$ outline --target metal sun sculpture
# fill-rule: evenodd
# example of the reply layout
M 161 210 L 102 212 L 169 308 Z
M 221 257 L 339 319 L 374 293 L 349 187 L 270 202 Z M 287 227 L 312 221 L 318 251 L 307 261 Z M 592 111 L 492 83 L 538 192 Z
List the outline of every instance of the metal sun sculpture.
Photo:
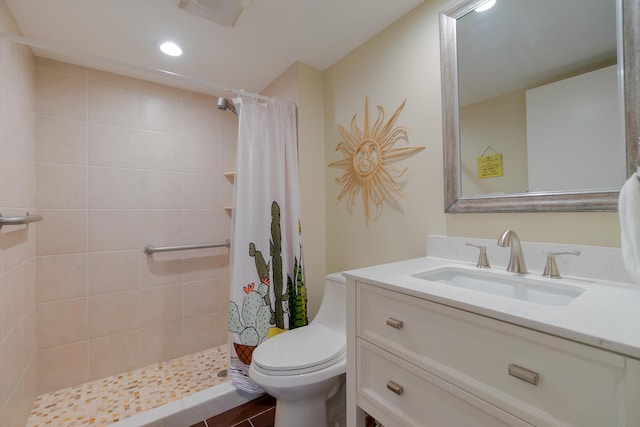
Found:
M 363 131 L 359 129 L 356 121 L 357 113 L 352 117 L 350 133 L 342 125 L 337 124 L 343 139 L 336 147 L 336 151 L 341 151 L 346 158 L 329 164 L 328 166 L 347 167 L 342 176 L 336 179 L 337 183 L 344 185 L 337 198 L 338 202 L 348 195 L 348 206 L 352 207 L 362 188 L 365 215 L 367 222 L 370 217 L 370 199 L 372 198 L 377 208 L 381 205 L 389 189 L 404 199 L 404 195 L 394 181 L 405 173 L 408 168 L 399 170 L 392 167 L 390 163 L 396 161 L 400 158 L 415 154 L 426 147 L 392 148 L 399 139 L 407 139 L 407 129 L 403 126 L 393 127 L 407 100 L 404 100 L 391 117 L 384 125 L 384 110 L 381 106 L 377 106 L 378 116 L 371 129 L 369 124 L 368 98 L 365 98 L 365 105 Z

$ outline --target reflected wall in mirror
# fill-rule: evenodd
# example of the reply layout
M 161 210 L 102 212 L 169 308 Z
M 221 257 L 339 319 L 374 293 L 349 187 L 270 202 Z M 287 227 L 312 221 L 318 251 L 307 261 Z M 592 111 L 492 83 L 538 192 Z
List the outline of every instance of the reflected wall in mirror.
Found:
M 443 84 L 443 124 L 444 126 L 445 212 L 499 212 L 616 210 L 618 192 L 627 177 L 635 171 L 638 135 L 638 66 L 635 52 L 639 45 L 638 7 L 636 0 L 538 0 L 497 0 L 494 7 L 482 13 L 474 10 L 486 1 L 465 0 L 457 2 L 441 13 L 441 57 Z M 501 155 L 501 170 L 484 178 L 478 160 L 489 148 Z

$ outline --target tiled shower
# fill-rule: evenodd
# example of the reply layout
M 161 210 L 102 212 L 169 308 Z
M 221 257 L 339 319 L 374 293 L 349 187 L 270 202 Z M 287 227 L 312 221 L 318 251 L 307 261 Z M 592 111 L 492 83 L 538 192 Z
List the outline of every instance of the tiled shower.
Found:
M 232 185 L 222 173 L 233 169 L 237 117 L 216 109 L 215 98 L 152 83 L 36 57 L 36 207 L 45 220 L 38 224 L 36 244 L 36 285 L 38 394 L 217 346 L 226 341 L 226 304 L 228 292 L 228 250 L 224 248 L 146 256 L 141 249 L 148 244 L 167 246 L 224 241 L 230 234 L 230 213 L 223 208 L 231 203 Z
M 29 49 L 1 41 L 0 87 L 2 127 L 0 150 L 0 212 L 4 215 L 23 215 L 26 210 L 37 211 L 45 220 L 34 225 L 3 227 L 0 238 L 0 426 L 24 426 L 34 396 L 221 345 L 226 342 L 226 307 L 228 299 L 228 248 L 218 248 L 144 255 L 144 245 L 169 246 L 223 241 L 229 238 L 233 184 L 223 173 L 234 169 L 237 117 L 216 107 L 217 98 L 145 81 L 32 56 Z

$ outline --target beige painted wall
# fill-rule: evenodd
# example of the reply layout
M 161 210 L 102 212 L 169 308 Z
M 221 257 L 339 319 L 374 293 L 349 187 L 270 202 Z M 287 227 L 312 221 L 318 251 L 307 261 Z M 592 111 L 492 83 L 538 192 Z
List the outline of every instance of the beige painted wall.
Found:
M 308 312 L 310 318 L 314 317 L 320 304 L 324 288 L 325 264 L 325 181 L 318 178 L 324 176 L 324 97 L 324 81 L 322 72 L 303 63 L 297 62 L 287 69 L 262 92 L 267 95 L 297 103 L 298 118 L 299 169 L 301 210 L 304 249 L 305 277 L 309 303 Z
M 484 238 L 495 238 L 508 227 L 516 230 L 523 241 L 554 242 L 609 246 L 620 246 L 618 213 L 444 214 L 443 201 L 442 137 L 438 13 L 450 3 L 445 0 L 432 0 L 424 3 L 325 71 L 325 164 L 343 158 L 334 149 L 340 138 L 336 125 L 348 126 L 354 113 L 358 114 L 357 122 L 361 128 L 365 96 L 369 96 L 370 105 L 382 105 L 388 115 L 406 98 L 407 104 L 397 123 L 408 127 L 410 145 L 427 147 L 424 151 L 397 164 L 401 167 L 409 167 L 403 188 L 407 199 L 398 199 L 395 204 L 385 201 L 377 217 L 366 223 L 360 198 L 351 211 L 344 200 L 338 203 L 336 199 L 341 187 L 334 181 L 343 171 L 336 168 L 326 168 L 327 270 L 335 271 L 388 262 L 425 255 L 425 237 L 430 234 Z M 375 119 L 375 110 L 371 109 L 370 120 Z M 406 146 L 399 142 L 398 147 Z

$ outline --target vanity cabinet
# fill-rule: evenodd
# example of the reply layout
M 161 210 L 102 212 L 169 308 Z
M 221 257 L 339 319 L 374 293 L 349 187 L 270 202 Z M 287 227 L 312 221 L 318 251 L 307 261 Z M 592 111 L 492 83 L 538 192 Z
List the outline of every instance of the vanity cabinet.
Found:
M 422 298 L 359 281 L 350 282 L 348 307 L 355 307 L 348 323 L 348 348 L 349 354 L 348 405 L 358 405 L 349 411 L 349 427 L 362 426 L 362 410 L 366 411 L 387 427 L 404 426 L 519 426 L 640 427 L 640 361 L 636 359 L 437 303 Z

